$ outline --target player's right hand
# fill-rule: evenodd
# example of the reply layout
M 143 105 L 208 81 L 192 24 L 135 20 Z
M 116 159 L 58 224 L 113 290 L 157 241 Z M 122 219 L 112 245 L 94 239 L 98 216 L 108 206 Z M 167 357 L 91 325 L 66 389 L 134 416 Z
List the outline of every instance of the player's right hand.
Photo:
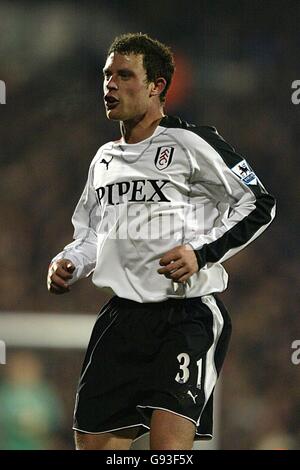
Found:
M 70 260 L 66 259 L 61 259 L 50 264 L 48 271 L 47 281 L 47 285 L 48 291 L 54 294 L 62 294 L 67 292 L 70 290 L 70 286 L 68 285 L 68 281 L 73 277 L 73 273 L 75 269 L 74 264 Z

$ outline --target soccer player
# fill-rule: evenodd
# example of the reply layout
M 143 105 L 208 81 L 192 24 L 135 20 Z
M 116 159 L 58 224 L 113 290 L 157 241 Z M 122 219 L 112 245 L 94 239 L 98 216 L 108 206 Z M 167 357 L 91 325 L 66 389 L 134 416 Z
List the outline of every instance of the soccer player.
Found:
M 114 40 L 109 50 L 104 68 L 104 101 L 107 119 L 120 121 L 121 139 L 102 145 L 91 163 L 85 188 L 73 215 L 74 240 L 51 261 L 47 281 L 49 291 L 56 294 L 67 293 L 74 282 L 93 273 L 93 284 L 111 293 L 112 297 L 103 307 L 96 321 L 85 357 L 77 392 L 74 417 L 76 449 L 128 449 L 135 438 L 150 430 L 150 445 L 152 450 L 191 449 L 195 439 L 208 439 L 212 437 L 213 392 L 226 352 L 231 331 L 230 317 L 216 293 L 224 291 L 227 285 L 227 275 L 221 263 L 242 249 L 262 233 L 274 217 L 275 203 L 243 156 L 239 155 L 212 127 L 191 125 L 178 118 L 165 115 L 164 104 L 174 70 L 173 55 L 168 47 L 144 34 L 124 34 Z

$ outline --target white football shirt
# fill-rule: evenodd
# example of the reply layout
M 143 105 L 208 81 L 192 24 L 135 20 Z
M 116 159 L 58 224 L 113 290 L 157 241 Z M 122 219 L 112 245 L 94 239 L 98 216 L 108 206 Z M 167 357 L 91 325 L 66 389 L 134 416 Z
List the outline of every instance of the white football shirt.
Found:
M 52 261 L 64 258 L 70 259 L 76 267 L 71 283 L 92 273 L 93 284 L 113 294 L 139 302 L 158 302 L 171 298 L 195 297 L 223 291 L 227 285 L 227 274 L 221 263 L 235 254 L 260 235 L 271 222 L 275 214 L 275 200 L 265 189 L 246 160 L 224 141 L 214 127 L 190 125 L 178 118 L 165 116 L 151 137 L 135 144 L 128 144 L 122 139 L 115 142 L 108 142 L 99 149 L 90 166 L 87 183 L 73 215 L 74 241 L 68 245 Z M 174 246 L 189 244 L 195 251 L 200 269 L 184 285 L 172 281 L 157 273 L 160 258 Z

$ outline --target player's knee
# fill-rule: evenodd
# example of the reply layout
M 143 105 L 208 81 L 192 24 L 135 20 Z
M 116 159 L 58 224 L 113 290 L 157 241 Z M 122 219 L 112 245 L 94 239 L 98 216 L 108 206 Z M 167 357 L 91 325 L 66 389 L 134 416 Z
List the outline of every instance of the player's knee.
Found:
M 154 410 L 152 414 L 150 428 L 150 444 L 151 450 L 191 450 L 192 448 L 196 429 L 195 424 L 186 418 L 164 410 Z
M 90 450 L 95 448 L 95 443 L 92 435 L 87 434 L 76 431 L 74 433 L 75 446 L 76 450 Z
M 82 448 L 84 445 L 84 440 L 82 436 L 82 435 L 83 434 L 76 431 L 74 433 L 74 438 L 75 446 L 76 450 L 83 450 Z
M 152 436 L 151 440 L 150 441 L 150 449 L 153 450 L 191 450 L 193 446 L 193 439 L 187 439 L 183 437 L 178 439 L 179 438 L 175 438 L 172 436 Z
M 74 432 L 75 440 L 76 450 L 128 450 L 132 444 L 132 440 L 136 437 L 137 431 L 136 429 L 125 429 L 117 432 L 111 433 L 90 434 L 77 431 Z

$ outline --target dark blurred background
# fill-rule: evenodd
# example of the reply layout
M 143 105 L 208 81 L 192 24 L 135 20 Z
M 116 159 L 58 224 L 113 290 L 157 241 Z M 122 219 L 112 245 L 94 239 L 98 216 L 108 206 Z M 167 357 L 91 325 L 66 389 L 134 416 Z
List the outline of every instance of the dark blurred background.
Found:
M 190 122 L 216 126 L 223 137 L 245 156 L 278 202 L 278 215 L 268 231 L 244 251 L 225 264 L 230 276 L 229 289 L 221 296 L 231 314 L 234 328 L 232 342 L 223 371 L 219 431 L 221 449 L 300 448 L 300 367 L 291 362 L 291 342 L 300 338 L 299 299 L 299 257 L 298 242 L 299 220 L 298 194 L 300 137 L 299 130 L 300 105 L 292 104 L 292 82 L 300 78 L 300 1 L 273 1 L 202 0 L 194 3 L 177 0 L 167 1 L 103 0 L 99 3 L 63 1 L 57 2 L 0 1 L 0 79 L 6 82 L 6 105 L 0 105 L 0 185 L 1 207 L 0 247 L 0 312 L 68 312 L 76 317 L 77 313 L 96 313 L 107 298 L 87 280 L 80 281 L 68 296 L 50 296 L 46 289 L 46 274 L 49 261 L 72 237 L 71 215 L 83 188 L 90 162 L 100 145 L 119 136 L 118 126 L 106 120 L 102 102 L 102 71 L 107 49 L 115 36 L 124 32 L 145 32 L 168 44 L 176 54 L 177 70 L 166 108 L 166 113 L 179 115 Z M 84 351 L 27 350 L 24 355 L 30 377 L 19 377 L 16 371 L 24 369 L 18 351 L 10 350 L 8 345 L 8 364 L 0 366 L 0 403 L 7 403 L 0 412 L 0 448 L 72 448 L 71 421 L 74 391 Z M 40 396 L 38 421 L 49 424 L 43 432 L 27 417 L 20 417 L 41 440 L 22 443 L 20 436 L 8 436 L 8 429 L 17 427 L 11 422 L 15 408 L 10 387 L 25 381 L 48 389 L 28 397 L 29 404 Z M 55 413 L 43 410 L 45 393 Z

